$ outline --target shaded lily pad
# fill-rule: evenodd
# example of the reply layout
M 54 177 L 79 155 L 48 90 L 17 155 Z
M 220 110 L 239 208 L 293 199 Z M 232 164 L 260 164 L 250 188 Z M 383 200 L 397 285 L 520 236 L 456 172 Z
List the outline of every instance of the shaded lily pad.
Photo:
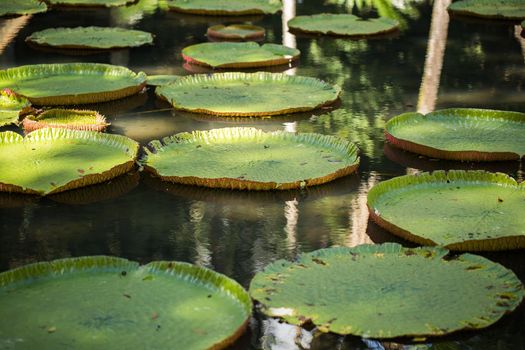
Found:
M 233 24 L 231 25 L 216 25 L 212 26 L 207 29 L 207 35 L 210 40 L 233 41 L 237 41 L 260 40 L 265 37 L 265 30 L 263 27 L 247 24 Z
M 111 7 L 122 6 L 134 3 L 139 0 L 46 0 L 49 4 L 57 6 L 63 6 L 86 7 Z
M 157 261 L 141 266 L 136 262 L 114 257 L 96 256 L 65 259 L 33 264 L 5 272 L 0 274 L 0 306 L 3 317 L 9 317 L 10 322 L 1 322 L 0 331 L 4 338 L 19 340 L 25 349 L 55 349 L 72 346 L 76 349 L 111 348 L 117 349 L 132 348 L 164 349 L 175 341 L 178 349 L 222 349 L 237 339 L 246 328 L 251 312 L 251 301 L 247 292 L 234 280 L 208 269 L 181 262 Z
M 32 33 L 25 41 L 37 45 L 57 48 L 76 49 L 111 49 L 131 47 L 136 47 L 153 43 L 153 38 L 152 34 L 147 32 L 113 27 L 97 27 L 92 26 L 88 27 L 64 28 L 51 28 Z
M 296 134 L 285 132 L 274 132 L 268 133 L 252 128 L 226 128 L 206 131 L 195 131 L 191 133 L 182 133 L 166 138 L 161 141 L 152 141 L 146 151 L 147 155 L 143 161 L 147 170 L 167 181 L 185 184 L 218 188 L 225 188 L 249 190 L 283 190 L 321 184 L 349 174 L 356 170 L 359 163 L 358 150 L 354 144 L 331 136 L 316 134 Z
M 525 2 L 522 0 L 462 0 L 452 3 L 448 8 L 449 11 L 455 14 L 493 19 L 522 20 L 525 16 Z
M 39 129 L 48 127 L 55 128 L 60 128 L 101 132 L 105 130 L 110 124 L 106 122 L 105 117 L 95 111 L 85 110 L 50 109 L 38 115 L 29 115 L 25 117 L 22 124 L 25 132 L 30 132 Z
M 18 124 L 19 118 L 22 113 L 29 111 L 31 104 L 25 97 L 19 96 L 15 93 L 9 89 L 2 89 L 0 92 L 0 126 L 12 124 Z
M 21 66 L 0 71 L 0 88 L 10 88 L 17 93 L 26 97 L 35 105 L 60 105 L 85 104 L 109 101 L 132 95 L 142 90 L 145 85 L 146 76 L 143 72 L 135 73 L 125 67 L 105 64 L 87 63 L 68 63 L 64 64 L 45 64 Z
M 81 131 L 64 129 L 46 128 L 37 130 L 29 134 L 24 138 L 18 134 L 8 131 L 0 133 L 0 191 L 31 193 L 44 195 L 63 191 L 106 181 L 129 171 L 133 169 L 138 150 L 138 143 L 126 137 L 119 135 L 112 135 L 89 131 Z
M 263 313 L 270 316 L 281 317 L 287 322 L 300 325 L 311 320 L 320 331 L 362 336 L 368 338 L 391 338 L 403 336 L 423 337 L 438 336 L 465 329 L 479 329 L 489 326 L 517 307 L 524 297 L 524 286 L 512 271 L 481 256 L 466 254 L 450 258 L 446 249 L 428 247 L 408 249 L 394 243 L 387 243 L 382 245 L 363 245 L 352 248 L 343 247 L 323 249 L 307 254 L 301 254 L 294 263 L 283 260 L 276 261 L 255 276 L 250 285 L 250 296 L 261 303 Z
M 185 61 L 189 63 L 218 68 L 242 68 L 270 66 L 288 64 L 299 58 L 300 52 L 299 50 L 276 44 L 268 44 L 260 45 L 254 42 L 209 42 L 188 46 L 182 50 L 182 55 Z
M 525 113 L 476 109 L 446 109 L 437 111 L 424 115 L 417 113 L 406 113 L 393 118 L 386 124 L 385 136 L 388 141 L 398 147 L 413 152 L 436 158 L 459 160 L 486 161 L 519 159 L 525 155 Z
M 282 9 L 282 5 L 280 1 L 276 0 L 229 0 L 225 1 L 207 0 L 168 0 L 168 6 L 170 10 L 187 13 L 202 15 L 241 15 L 264 14 L 274 14 Z
M 382 182 L 372 188 L 368 194 L 368 205 L 371 217 L 378 225 L 403 238 L 424 245 L 437 245 L 456 250 L 470 250 L 483 251 L 525 248 L 525 185 L 517 183 L 513 178 L 501 173 L 490 173 L 482 171 L 437 171 L 431 174 L 427 173 L 399 177 Z
M 0 16 L 25 15 L 46 12 L 47 10 L 47 6 L 45 2 L 37 0 L 3 0 L 0 5 Z
M 292 19 L 288 22 L 288 26 L 292 30 L 308 33 L 345 36 L 367 36 L 383 34 L 399 30 L 399 23 L 395 20 L 387 18 L 379 18 L 363 19 L 350 14 L 332 14 L 324 13 L 308 16 L 298 16 Z
M 281 114 L 312 110 L 332 103 L 337 100 L 341 90 L 338 86 L 333 86 L 315 78 L 299 76 L 290 76 L 285 74 L 260 72 L 256 73 L 247 73 L 233 72 L 208 75 L 196 75 L 183 77 L 175 82 L 156 89 L 157 95 L 171 103 L 174 108 L 191 112 L 227 116 L 261 116 Z
M 146 84 L 152 86 L 159 86 L 166 85 L 172 83 L 176 81 L 181 77 L 177 75 L 149 75 L 148 74 Z

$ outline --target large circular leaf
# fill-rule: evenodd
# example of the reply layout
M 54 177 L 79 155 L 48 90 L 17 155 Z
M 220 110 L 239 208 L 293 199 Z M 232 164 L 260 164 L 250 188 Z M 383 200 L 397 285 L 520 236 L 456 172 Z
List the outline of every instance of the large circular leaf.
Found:
M 19 116 L 23 113 L 30 110 L 31 103 L 24 97 L 18 95 L 9 89 L 2 89 L 0 92 L 0 127 L 5 125 L 14 124 L 18 124 Z
M 388 18 L 382 18 L 364 19 L 348 14 L 332 14 L 324 13 L 308 16 L 298 16 L 289 21 L 288 25 L 290 29 L 307 33 L 347 36 L 365 36 L 383 34 L 395 31 L 399 29 L 399 22 Z
M 300 52 L 298 49 L 288 47 L 281 45 L 268 43 L 261 46 L 254 42 L 209 42 L 188 46 L 182 50 L 183 57 L 186 62 L 216 68 L 241 68 L 258 67 L 288 64 L 299 58 Z
M 248 24 L 233 24 L 231 25 L 216 25 L 212 26 L 207 29 L 207 35 L 210 40 L 239 41 L 257 40 L 265 38 L 265 28 L 257 26 Z
M 424 115 L 417 113 L 407 113 L 393 118 L 386 124 L 385 135 L 387 140 L 394 145 L 403 149 L 431 157 L 458 160 L 486 161 L 519 159 L 525 155 L 525 113 L 476 109 L 445 109 Z
M 191 133 L 181 133 L 149 144 L 150 150 L 146 148 L 147 156 L 144 161 L 146 169 L 165 180 L 179 183 L 211 187 L 255 190 L 288 189 L 321 184 L 349 174 L 356 170 L 359 162 L 355 145 L 331 136 L 316 134 L 296 134 L 285 132 L 266 133 L 254 128 L 226 128 L 207 131 L 195 131 Z
M 26 97 L 33 103 L 39 105 L 65 105 L 95 103 L 113 100 L 132 95 L 142 90 L 145 85 L 146 75 L 141 72 L 137 74 L 124 67 L 104 64 L 86 63 L 67 63 L 65 64 L 45 64 L 21 66 L 0 71 L 0 88 L 9 88 Z
M 65 6 L 86 7 L 112 7 L 121 6 L 137 2 L 137 0 L 46 0 L 49 4 L 59 6 Z
M 37 0 L 3 0 L 0 6 L 0 16 L 25 15 L 46 12 L 47 10 L 47 6 L 45 2 Z
M 110 49 L 130 47 L 136 47 L 153 43 L 153 38 L 152 34 L 143 31 L 112 27 L 97 27 L 92 26 L 88 27 L 64 28 L 51 28 L 32 33 L 25 41 L 37 45 L 57 48 L 78 49 Z
M 382 182 L 371 189 L 368 195 L 368 205 L 371 217 L 378 224 L 389 231 L 406 239 L 425 245 L 437 245 L 456 250 L 497 250 L 525 248 L 525 186 L 517 184 L 515 180 L 504 174 L 479 171 L 437 171 L 431 174 L 427 173 L 399 177 Z
M 63 129 L 46 128 L 37 130 L 29 134 L 25 138 L 13 132 L 8 131 L 0 133 L 0 191 L 33 193 L 45 195 L 105 181 L 130 171 L 134 166 L 138 150 L 138 143 L 124 136 L 104 134 L 92 131 L 82 131 Z
M 230 73 L 221 73 L 210 75 L 204 74 L 183 77 L 174 83 L 157 88 L 156 93 L 161 97 L 169 101 L 175 108 L 192 112 L 226 116 L 260 116 L 282 114 L 312 110 L 331 103 L 337 100 L 341 89 L 337 86 L 333 86 L 315 78 L 296 76 L 290 76 L 285 74 L 261 72 L 255 73 L 245 73 L 234 72 Z
M 294 263 L 280 260 L 268 266 L 251 281 L 250 296 L 261 303 L 263 313 L 280 317 L 290 323 L 299 325 L 311 320 L 320 331 L 355 335 L 371 338 L 390 338 L 404 336 L 424 337 L 442 335 L 464 329 L 477 329 L 487 327 L 518 306 L 524 297 L 524 287 L 514 273 L 500 265 L 482 257 L 469 254 L 445 258 L 448 250 L 430 247 L 407 249 L 397 244 L 389 243 L 381 245 L 364 245 L 353 248 L 330 248 L 300 255 Z
M 16 349 L 61 349 L 65 348 L 84 349 L 102 348 L 107 349 L 218 349 L 226 347 L 242 334 L 247 325 L 251 312 L 251 302 L 247 293 L 239 284 L 223 275 L 207 269 L 186 263 L 162 261 L 141 266 L 137 263 L 119 258 L 98 256 L 67 259 L 29 265 L 0 274 L 0 307 L 3 317 L 10 322 L 0 323 L 0 338 L 5 342 L 16 342 Z
M 472 16 L 486 18 L 498 19 L 521 20 L 525 17 L 525 2 L 522 0 L 463 0 L 452 3 L 449 7 L 448 10 L 453 13 L 461 15 Z
M 25 117 L 22 124 L 25 132 L 29 132 L 46 127 L 93 131 L 104 131 L 109 125 L 104 117 L 96 111 L 84 110 L 51 109 L 49 109 L 38 115 L 29 115 Z
M 168 5 L 169 9 L 185 13 L 189 13 L 203 15 L 239 15 L 262 14 L 273 14 L 281 10 L 282 6 L 280 1 L 276 0 L 230 0 L 226 1 L 206 0 L 168 0 Z

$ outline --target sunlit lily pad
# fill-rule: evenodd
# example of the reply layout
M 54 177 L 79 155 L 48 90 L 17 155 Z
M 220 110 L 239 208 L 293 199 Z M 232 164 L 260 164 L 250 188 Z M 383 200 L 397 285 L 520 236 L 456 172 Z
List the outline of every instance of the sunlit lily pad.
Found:
M 428 247 L 409 249 L 393 242 L 380 245 L 364 245 L 351 248 L 344 247 L 323 249 L 299 256 L 295 262 L 280 260 L 271 264 L 255 276 L 250 285 L 250 296 L 261 303 L 262 312 L 270 316 L 282 317 L 287 322 L 300 325 L 310 321 L 321 331 L 355 335 L 370 338 L 391 338 L 403 336 L 421 337 L 438 336 L 465 329 L 479 329 L 489 326 L 517 307 L 524 297 L 524 286 L 512 271 L 483 257 L 471 254 L 449 257 L 446 249 Z
M 350 14 L 329 14 L 325 13 L 308 16 L 298 16 L 289 21 L 287 26 L 292 30 L 308 33 L 345 36 L 366 36 L 383 34 L 399 30 L 399 23 L 395 20 L 387 18 L 377 18 L 363 19 Z
M 233 73 L 204 74 L 183 77 L 174 83 L 157 88 L 156 93 L 172 104 L 174 108 L 191 112 L 227 116 L 261 116 L 282 114 L 312 110 L 332 103 L 337 100 L 341 90 L 338 86 L 334 86 L 315 78 L 299 76 L 290 76 L 285 74 L 260 72 L 256 73 L 249 73 L 231 72 Z
M 169 9 L 185 13 L 204 15 L 240 15 L 263 14 L 273 14 L 281 10 L 282 6 L 281 2 L 277 0 L 229 0 L 225 1 L 209 0 L 168 0 L 168 5 Z
M 260 45 L 254 42 L 207 42 L 186 47 L 182 51 L 182 55 L 185 61 L 189 63 L 207 66 L 217 68 L 239 68 L 258 67 L 288 64 L 299 58 L 300 52 L 298 49 L 287 47 L 282 45 L 267 43 L 269 44 Z
M 2 0 L 0 3 L 0 16 L 25 15 L 46 12 L 47 10 L 47 6 L 45 2 L 38 0 Z
M 234 280 L 208 269 L 181 262 L 157 261 L 141 266 L 136 262 L 114 257 L 96 256 L 65 259 L 29 265 L 0 274 L 0 307 L 3 317 L 10 321 L 0 323 L 0 333 L 3 343 L 13 340 L 19 349 L 60 349 L 64 348 L 85 349 L 165 349 L 174 347 L 180 349 L 221 349 L 229 345 L 241 335 L 247 326 L 251 311 L 251 301 L 247 292 Z
M 0 126 L 12 124 L 18 124 L 19 119 L 20 115 L 26 111 L 29 111 L 31 104 L 25 97 L 19 96 L 15 93 L 9 89 L 0 90 Z
M 379 183 L 370 190 L 368 196 L 368 205 L 371 217 L 377 224 L 389 231 L 408 240 L 425 245 L 437 245 L 456 250 L 474 250 L 481 251 L 525 248 L 525 185 L 519 184 L 513 179 L 502 173 L 490 173 L 482 171 L 437 171 L 431 174 L 427 173 L 399 177 Z
M 22 124 L 25 132 L 30 132 L 39 129 L 48 127 L 92 131 L 103 131 L 110 125 L 106 121 L 105 117 L 95 111 L 85 110 L 52 109 L 51 110 L 47 110 L 38 115 L 29 115 L 25 117 Z
M 168 74 L 164 75 L 148 75 L 147 78 L 147 85 L 154 86 L 160 86 L 169 84 L 174 82 L 180 78 L 180 76 L 176 75 L 171 75 Z
M 9 88 L 26 97 L 35 105 L 63 105 L 95 103 L 113 100 L 132 95 L 142 90 L 145 85 L 146 75 L 141 72 L 137 74 L 126 68 L 126 67 L 92 63 L 68 63 L 64 64 L 45 64 L 21 66 L 0 71 L 0 88 Z
M 26 42 L 37 45 L 57 48 L 76 49 L 111 49 L 131 47 L 136 47 L 153 43 L 153 38 L 152 34 L 147 32 L 113 27 L 97 27 L 91 26 L 89 27 L 61 28 L 51 28 L 32 33 L 29 37 L 26 38 Z
M 92 131 L 84 131 L 50 128 L 36 130 L 24 138 L 18 134 L 8 131 L 0 133 L 0 191 L 32 193 L 44 195 L 63 191 L 106 181 L 129 171 L 133 169 L 138 150 L 138 143 L 124 136 L 104 134 Z
M 147 170 L 167 181 L 185 184 L 219 188 L 258 190 L 269 190 L 276 189 L 283 190 L 321 184 L 349 174 L 355 171 L 359 163 L 358 151 L 354 144 L 331 136 L 316 134 L 297 134 L 279 131 L 268 133 L 252 128 L 225 128 L 206 131 L 195 131 L 191 133 L 182 133 L 157 141 L 151 142 L 146 150 L 147 156 L 143 161 Z
M 139 0 L 46 0 L 49 4 L 59 6 L 63 6 L 86 7 L 113 7 L 126 5 L 134 3 Z
M 499 160 L 513 160 L 525 156 L 525 113 L 476 109 L 446 109 L 437 111 L 424 115 L 417 113 L 407 113 L 393 118 L 386 125 L 385 134 L 387 141 L 400 148 L 431 157 L 456 160 L 488 161 Z
M 216 25 L 212 26 L 207 29 L 207 34 L 208 38 L 212 40 L 231 41 L 238 41 L 259 40 L 265 38 L 265 28 L 257 26 L 248 24 L 233 24 L 231 25 Z
M 452 3 L 447 10 L 455 14 L 478 17 L 496 19 L 522 20 L 525 16 L 525 2 L 522 0 L 463 0 Z

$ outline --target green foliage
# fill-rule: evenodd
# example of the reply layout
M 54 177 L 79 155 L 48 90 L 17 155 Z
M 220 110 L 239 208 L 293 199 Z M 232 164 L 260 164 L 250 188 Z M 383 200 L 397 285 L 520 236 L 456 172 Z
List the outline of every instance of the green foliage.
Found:
M 282 5 L 280 0 L 229 0 L 225 1 L 207 0 L 168 0 L 168 7 L 172 10 L 183 12 L 206 15 L 237 15 L 260 14 L 273 14 L 281 10 Z
M 91 6 L 98 7 L 112 7 L 121 6 L 133 3 L 138 0 L 47 0 L 51 5 L 68 6 L 78 6 L 93 7 Z
M 453 3 L 449 6 L 448 10 L 453 13 L 463 15 L 496 19 L 521 20 L 525 18 L 525 0 L 462 0 Z

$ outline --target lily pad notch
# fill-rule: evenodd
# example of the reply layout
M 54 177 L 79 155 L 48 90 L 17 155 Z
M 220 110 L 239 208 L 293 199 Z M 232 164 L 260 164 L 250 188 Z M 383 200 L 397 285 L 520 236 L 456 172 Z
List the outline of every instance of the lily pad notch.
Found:
M 37 115 L 29 115 L 25 117 L 22 123 L 25 132 L 28 133 L 38 129 L 49 127 L 52 128 L 61 128 L 79 130 L 103 132 L 110 124 L 106 122 L 105 117 L 95 111 L 85 110 L 49 109 Z

